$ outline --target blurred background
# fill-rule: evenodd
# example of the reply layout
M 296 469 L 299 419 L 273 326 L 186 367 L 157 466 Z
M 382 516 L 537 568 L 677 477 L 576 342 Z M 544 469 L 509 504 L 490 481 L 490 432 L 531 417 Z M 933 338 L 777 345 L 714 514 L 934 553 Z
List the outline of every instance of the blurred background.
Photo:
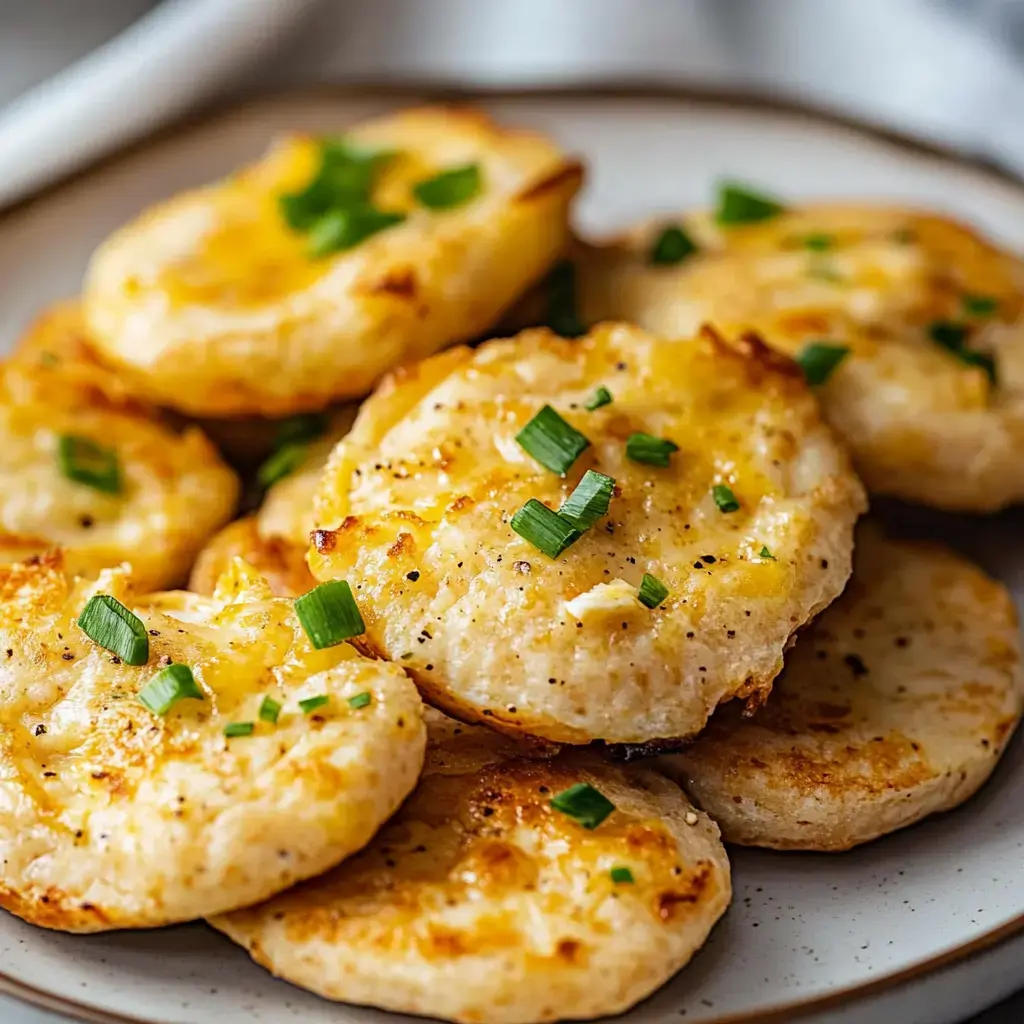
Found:
M 0 0 L 0 207 L 12 203 L 197 106 L 222 98 L 324 81 L 484 88 L 607 87 L 624 84 L 653 84 L 779 100 L 847 117 L 996 165 L 1024 182 L 1024 0 L 162 0 Z M 7 1024 L 40 1024 L 58 1019 L 0 999 L 0 1020 Z M 981 1017 L 975 1024 L 1020 1024 L 1024 1019 L 1024 996 Z

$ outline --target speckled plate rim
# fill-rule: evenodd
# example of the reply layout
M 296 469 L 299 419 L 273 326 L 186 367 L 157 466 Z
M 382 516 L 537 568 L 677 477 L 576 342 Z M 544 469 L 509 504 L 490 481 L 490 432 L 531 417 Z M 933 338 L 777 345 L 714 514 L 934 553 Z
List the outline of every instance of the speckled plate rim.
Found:
M 507 98 L 560 99 L 657 99 L 796 115 L 825 124 L 844 127 L 913 152 L 938 158 L 956 166 L 979 168 L 1024 190 L 1024 182 L 991 162 L 958 154 L 888 130 L 820 108 L 734 91 L 725 92 L 638 82 L 602 87 L 443 88 L 405 84 L 322 85 L 288 90 L 260 91 L 208 105 L 124 147 L 65 178 L 0 209 L 0 227 L 12 214 L 28 209 L 69 186 L 154 145 L 186 134 L 227 112 L 243 112 L 248 105 L 274 100 L 314 99 L 328 97 L 469 102 Z M 716 1017 L 705 1024 L 787 1024 L 817 1013 L 843 1008 L 956 965 L 965 965 L 1024 932 L 1024 913 L 971 940 L 868 982 L 768 1009 Z M 46 991 L 0 971 L 0 993 L 42 1010 L 58 1013 L 84 1024 L 154 1024 L 153 1020 L 100 1009 Z

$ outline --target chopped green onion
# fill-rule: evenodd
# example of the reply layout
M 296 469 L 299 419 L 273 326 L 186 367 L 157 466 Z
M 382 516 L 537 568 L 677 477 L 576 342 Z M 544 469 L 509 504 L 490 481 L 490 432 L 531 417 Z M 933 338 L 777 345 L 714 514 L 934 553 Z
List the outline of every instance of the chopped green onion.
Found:
M 530 498 L 522 508 L 513 515 L 510 524 L 513 530 L 539 550 L 553 559 L 558 557 L 561 553 L 582 536 L 581 531 L 571 522 L 536 499 Z
M 187 665 L 176 663 L 167 666 L 155 675 L 137 695 L 140 702 L 153 713 L 162 716 L 178 701 L 184 699 L 204 700 L 204 696 L 195 681 L 191 670 Z
M 562 260 L 555 264 L 547 278 L 548 298 L 545 325 L 563 338 L 576 338 L 586 333 L 586 326 L 581 322 L 577 310 L 577 277 L 575 264 L 568 260 Z
M 820 386 L 827 382 L 835 370 L 849 354 L 850 350 L 848 346 L 831 344 L 826 342 L 810 342 L 802 348 L 796 357 L 796 361 L 803 371 L 806 380 L 810 386 Z
M 382 210 L 367 205 L 330 210 L 316 221 L 309 231 L 309 250 L 312 257 L 323 257 L 335 252 L 345 251 L 354 247 L 373 235 L 404 221 L 406 216 L 402 213 Z
M 348 581 L 331 581 L 320 584 L 294 601 L 295 613 L 315 649 L 328 648 L 365 632 L 365 625 L 349 585 Z
M 282 708 L 281 704 L 269 696 L 264 696 L 258 711 L 258 716 L 260 720 L 276 724 L 279 718 Z
M 593 411 L 604 406 L 612 403 L 613 397 L 611 393 L 606 387 L 602 385 L 597 388 L 594 393 L 585 404 L 586 411 Z
M 771 219 L 784 211 L 784 207 L 773 198 L 756 193 L 739 184 L 731 182 L 724 182 L 719 185 L 715 220 L 719 225 L 727 226 L 756 223 Z
M 813 261 L 807 271 L 807 275 L 813 278 L 831 283 L 838 283 L 844 280 L 843 276 L 834 269 L 829 263 L 821 261 Z
M 367 706 L 371 703 L 371 694 L 365 691 L 348 698 L 348 705 L 354 709 L 360 709 Z
M 648 609 L 654 609 L 664 602 L 669 595 L 670 591 L 662 582 L 651 574 L 645 573 L 638 589 L 638 598 Z
M 714 501 L 718 509 L 724 513 L 731 513 L 739 510 L 741 507 L 732 490 L 726 485 L 719 484 L 712 487 L 712 493 Z
M 650 262 L 655 265 L 675 265 L 681 262 L 698 251 L 698 247 L 680 225 L 671 225 L 664 228 L 655 242 L 650 253 Z
M 962 298 L 962 307 L 965 315 L 980 318 L 987 317 L 996 313 L 999 307 L 998 299 L 989 296 L 964 294 Z
M 773 555 L 766 546 L 762 546 L 762 548 L 759 553 L 759 557 L 765 559 L 774 561 L 778 559 Z
M 613 478 L 592 470 L 587 470 L 580 482 L 558 511 L 558 515 L 568 520 L 581 532 L 589 529 L 601 518 L 607 514 L 615 485 Z
M 305 463 L 308 455 L 308 447 L 304 444 L 287 443 L 275 451 L 262 463 L 257 471 L 257 479 L 262 487 L 267 488 L 294 473 Z
M 247 722 L 236 722 L 228 723 L 224 728 L 223 732 L 225 736 L 229 738 L 250 736 L 254 733 L 255 726 L 254 722 L 249 721 Z
M 550 405 L 545 405 L 522 429 L 516 436 L 516 440 L 523 449 L 546 468 L 560 475 L 564 475 L 590 443 L 588 439 L 569 424 Z
M 448 170 L 417 183 L 412 190 L 415 197 L 423 206 L 435 210 L 449 209 L 462 205 L 478 195 L 482 187 L 482 178 L 479 164 L 471 164 L 465 166 Z
M 611 881 L 615 884 L 633 884 L 635 880 L 630 868 L 623 866 L 616 866 L 610 869 L 610 875 Z
M 58 466 L 62 474 L 69 479 L 108 494 L 119 494 L 122 486 L 119 460 L 116 451 L 102 446 L 87 438 L 74 435 L 61 435 L 58 441 L 57 458 Z
M 78 626 L 87 636 L 102 647 L 118 656 L 126 664 L 135 666 L 144 665 L 149 658 L 149 639 L 143 622 L 121 603 L 109 595 L 102 594 L 91 597 L 78 618 Z
M 903 227 L 893 231 L 890 236 L 891 240 L 897 244 L 906 245 L 914 243 L 917 239 L 917 235 L 913 228 Z
M 369 204 L 375 178 L 380 168 L 395 155 L 391 152 L 371 152 L 354 147 L 340 139 L 326 139 L 320 143 L 320 165 L 316 173 L 303 190 L 279 196 L 279 205 L 283 218 L 294 231 L 304 232 L 310 230 L 323 216 L 334 210 Z
M 328 704 L 330 699 L 328 695 L 319 695 L 301 700 L 297 703 L 304 714 L 308 714 Z
M 936 321 L 929 326 L 929 334 L 932 340 L 968 365 L 978 367 L 985 372 L 992 384 L 996 383 L 996 367 L 992 356 L 967 348 L 969 330 L 966 325 L 948 321 Z
M 627 457 L 636 462 L 665 468 L 670 465 L 670 456 L 679 449 L 678 445 L 668 439 L 658 438 L 645 433 L 634 433 L 627 439 L 626 448 Z
M 566 815 L 588 830 L 596 829 L 615 809 L 614 804 L 598 790 L 588 783 L 577 783 L 553 797 L 550 802 L 552 808 Z
M 801 245 L 806 249 L 813 252 L 823 252 L 828 251 L 833 248 L 835 244 L 835 240 L 834 236 L 822 233 L 814 233 L 804 236 L 801 240 Z
M 315 440 L 323 435 L 328 427 L 328 419 L 324 413 L 307 413 L 293 416 L 281 421 L 275 435 L 273 447 L 278 449 L 290 444 L 302 444 Z

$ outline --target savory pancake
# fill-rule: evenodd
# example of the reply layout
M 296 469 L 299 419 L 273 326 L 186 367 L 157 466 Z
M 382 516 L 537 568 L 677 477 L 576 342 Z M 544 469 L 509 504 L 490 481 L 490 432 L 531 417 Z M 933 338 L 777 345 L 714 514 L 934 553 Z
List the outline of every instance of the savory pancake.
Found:
M 329 402 L 364 395 L 387 369 L 483 333 L 526 287 L 543 275 L 567 242 L 568 205 L 581 184 L 582 170 L 544 136 L 501 128 L 471 109 L 432 107 L 401 111 L 348 129 L 344 135 L 320 139 L 298 135 L 281 140 L 257 163 L 216 184 L 178 196 L 150 210 L 114 234 L 94 254 L 84 287 L 87 322 L 104 357 L 121 367 L 139 393 L 191 415 L 212 417 L 279 416 L 324 408 Z
M 730 335 L 754 329 L 775 349 L 800 360 L 820 396 L 825 417 L 846 442 L 869 491 L 954 510 L 987 512 L 1024 499 L 1024 263 L 955 221 L 928 212 L 861 205 L 813 205 L 790 210 L 738 203 L 734 194 L 716 213 L 667 217 L 638 228 L 616 244 L 579 248 L 577 264 L 579 315 L 585 323 L 622 318 L 671 337 L 688 337 L 704 321 Z
M 396 374 L 365 403 L 349 436 L 335 449 L 322 483 L 309 568 L 318 579 L 347 579 L 363 603 L 367 632 L 358 642 L 362 648 L 402 662 L 428 700 L 458 717 L 559 742 L 583 743 L 596 739 L 635 743 L 696 734 L 721 700 L 766 697 L 792 634 L 839 595 L 849 574 L 853 525 L 864 504 L 863 492 L 799 373 L 751 339 L 729 345 L 710 334 L 681 345 L 624 325 L 607 325 L 571 342 L 542 330 L 443 354 Z
M 364 658 L 346 643 L 317 651 L 307 637 L 290 601 L 272 598 L 265 583 L 241 562 L 232 566 L 212 599 L 184 593 L 136 597 L 126 570 L 106 570 L 95 583 L 68 580 L 56 554 L 35 562 L 0 567 L 0 694 L 0 905 L 37 926 L 81 932 L 158 926 L 249 905 L 324 871 L 362 847 L 414 786 L 423 760 L 425 733 L 419 696 L 399 668 Z
M 368 848 L 333 871 L 256 907 L 215 918 L 211 923 L 249 950 L 254 959 L 279 976 L 331 999 L 464 1022 L 515 1024 L 589 1018 L 622 1012 L 660 986 L 691 958 L 730 903 L 730 868 L 713 821 L 693 811 L 676 787 L 647 769 L 606 765 L 591 755 L 569 754 L 550 760 L 530 759 L 511 741 L 480 727 L 461 726 L 431 714 L 427 765 L 417 789 Z
M 151 409 L 127 397 L 117 379 L 96 360 L 85 339 L 75 305 L 57 306 L 34 324 L 0 372 L 0 561 L 14 561 L 62 546 L 66 571 L 94 577 L 101 569 L 129 561 L 138 588 L 151 589 L 181 584 L 202 544 L 233 514 L 239 491 L 238 480 L 203 434 L 192 426 L 177 431 Z
M 719 824 L 727 841 L 783 849 L 844 850 L 963 803 L 988 779 L 1020 719 L 1023 697 L 1017 616 L 1008 591 L 962 558 L 936 545 L 889 540 L 866 530 L 858 538 L 854 574 L 846 591 L 798 640 L 766 706 L 747 721 L 733 707 L 720 709 L 696 743 L 660 763 Z

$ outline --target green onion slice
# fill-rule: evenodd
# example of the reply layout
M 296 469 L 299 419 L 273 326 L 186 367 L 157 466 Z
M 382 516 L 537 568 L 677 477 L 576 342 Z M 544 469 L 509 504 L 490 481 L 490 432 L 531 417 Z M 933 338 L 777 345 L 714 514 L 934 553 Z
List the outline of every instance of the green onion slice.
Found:
M 245 722 L 236 722 L 228 723 L 224 728 L 223 733 L 227 738 L 252 736 L 256 725 L 251 721 Z
M 801 368 L 809 385 L 820 386 L 827 382 L 836 369 L 851 352 L 848 346 L 831 344 L 826 342 L 810 342 L 802 348 L 796 357 L 796 361 Z
M 585 404 L 586 411 L 593 411 L 604 406 L 612 403 L 613 397 L 611 393 L 604 385 L 598 387 Z
M 281 421 L 276 432 L 273 445 L 276 450 L 290 444 L 304 444 L 317 439 L 325 433 L 328 427 L 328 417 L 322 413 L 309 413 L 292 416 Z
M 590 443 L 588 439 L 569 424 L 550 405 L 546 405 L 516 434 L 516 440 L 523 449 L 546 468 L 560 475 L 564 475 Z
M 722 226 L 730 226 L 762 222 L 772 218 L 784 212 L 784 207 L 775 199 L 755 192 L 735 182 L 724 182 L 719 185 L 715 221 Z
M 348 581 L 330 581 L 320 584 L 294 601 L 295 613 L 315 649 L 328 648 L 365 632 L 365 625 Z
M 998 299 L 989 296 L 964 294 L 961 299 L 963 312 L 966 316 L 978 318 L 988 317 L 996 313 L 999 307 Z
M 312 257 L 323 257 L 336 252 L 349 250 L 373 235 L 404 221 L 404 213 L 380 210 L 369 205 L 362 205 L 331 210 L 314 223 L 309 232 L 309 250 Z
M 60 472 L 69 479 L 107 494 L 117 494 L 121 492 L 122 484 L 119 460 L 116 451 L 98 444 L 87 438 L 74 435 L 61 435 L 58 440 L 57 459 Z
M 650 254 L 650 262 L 655 265 L 675 265 L 698 252 L 698 247 L 680 225 L 669 225 L 664 228 L 653 245 Z
M 269 696 L 264 696 L 258 711 L 258 716 L 260 720 L 275 724 L 277 723 L 282 709 L 282 705 L 274 699 Z
M 482 187 L 482 177 L 479 164 L 474 163 L 445 171 L 417 183 L 412 190 L 415 197 L 423 206 L 435 210 L 450 209 L 464 204 L 479 194 Z
M 949 321 L 936 321 L 929 326 L 929 335 L 934 342 L 944 348 L 966 365 L 978 367 L 984 371 L 992 384 L 996 384 L 996 366 L 993 358 L 987 354 L 967 348 L 969 330 L 966 325 Z
M 645 433 L 634 433 L 627 439 L 626 448 L 627 457 L 636 462 L 665 468 L 670 465 L 670 455 L 679 450 L 679 446 L 667 439 L 655 437 Z
M 638 598 L 648 609 L 654 609 L 664 602 L 669 595 L 670 591 L 662 582 L 651 574 L 645 573 L 638 589 Z
M 287 443 L 274 452 L 262 463 L 257 471 L 257 479 L 262 487 L 267 488 L 296 472 L 306 461 L 308 454 L 308 447 L 304 444 Z
M 552 808 L 571 818 L 588 831 L 595 829 L 615 810 L 614 804 L 598 790 L 588 783 L 577 783 L 553 797 L 550 802 Z
M 777 560 L 776 556 L 774 556 L 766 546 L 762 546 L 758 557 L 768 560 Z
M 319 695 L 301 700 L 297 703 L 304 714 L 308 714 L 328 704 L 330 699 L 328 695 Z
M 580 482 L 558 511 L 558 515 L 568 520 L 581 532 L 588 530 L 601 518 L 607 514 L 615 485 L 613 478 L 592 470 L 587 470 Z
M 556 558 L 582 535 L 581 531 L 571 522 L 536 499 L 531 498 L 512 518 L 510 524 L 513 530 L 539 550 L 552 559 Z
M 184 699 L 204 700 L 204 695 L 195 682 L 192 671 L 187 665 L 175 663 L 164 668 L 154 676 L 138 694 L 139 701 L 153 713 L 162 716 L 178 701 Z
M 611 868 L 609 873 L 612 882 L 616 884 L 633 884 L 635 880 L 630 868 L 625 866 L 616 866 Z
M 371 694 L 365 691 L 348 698 L 348 705 L 354 709 L 360 709 L 367 706 L 371 703 Z
M 823 252 L 831 250 L 835 244 L 835 240 L 834 236 L 822 233 L 813 233 L 802 237 L 800 244 L 806 249 L 812 252 Z
M 730 513 L 738 511 L 741 506 L 730 487 L 720 484 L 712 486 L 712 493 L 714 501 L 719 511 L 726 513 Z
M 561 337 L 568 338 L 576 338 L 586 333 L 586 327 L 579 318 L 577 307 L 577 275 L 575 263 L 568 260 L 562 260 L 555 264 L 548 277 L 547 286 L 548 292 L 545 325 Z
M 102 647 L 117 655 L 126 664 L 136 666 L 145 665 L 149 656 L 149 639 L 143 622 L 121 603 L 109 595 L 102 594 L 91 597 L 78 618 L 78 626 L 87 636 Z

